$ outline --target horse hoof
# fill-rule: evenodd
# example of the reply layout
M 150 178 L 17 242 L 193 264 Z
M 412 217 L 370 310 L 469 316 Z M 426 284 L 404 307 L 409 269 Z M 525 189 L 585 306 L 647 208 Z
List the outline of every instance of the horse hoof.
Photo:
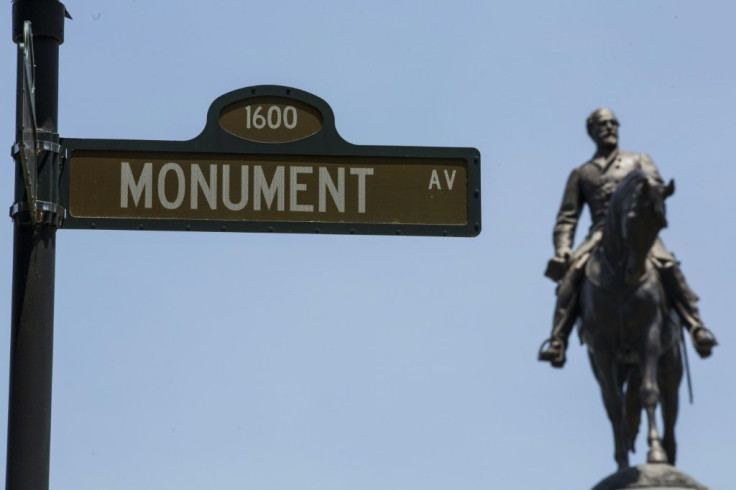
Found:
M 666 452 L 660 447 L 654 447 L 649 450 L 647 457 L 647 462 L 651 464 L 667 464 L 668 460 Z

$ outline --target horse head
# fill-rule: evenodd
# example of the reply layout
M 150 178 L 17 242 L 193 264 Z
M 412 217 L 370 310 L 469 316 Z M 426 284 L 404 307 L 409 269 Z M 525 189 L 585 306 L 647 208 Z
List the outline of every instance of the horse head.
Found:
M 660 231 L 667 226 L 665 199 L 674 193 L 674 180 L 665 185 L 651 174 L 641 170 L 634 170 L 620 183 L 611 198 L 604 228 L 604 248 L 609 263 L 622 274 L 625 282 L 629 284 L 636 284 L 646 271 L 646 258 Z

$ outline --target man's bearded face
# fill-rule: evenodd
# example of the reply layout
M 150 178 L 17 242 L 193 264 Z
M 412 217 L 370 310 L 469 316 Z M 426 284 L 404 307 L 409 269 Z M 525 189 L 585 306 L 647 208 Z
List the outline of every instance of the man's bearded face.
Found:
M 602 111 L 595 120 L 592 125 L 590 133 L 592 138 L 598 146 L 609 147 L 613 147 L 618 145 L 618 132 L 619 124 L 615 116 L 610 111 Z

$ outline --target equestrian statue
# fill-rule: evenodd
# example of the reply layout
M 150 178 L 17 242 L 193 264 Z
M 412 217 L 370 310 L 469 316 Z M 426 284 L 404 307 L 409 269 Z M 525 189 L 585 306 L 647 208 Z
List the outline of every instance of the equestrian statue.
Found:
M 686 282 L 677 261 L 657 236 L 666 225 L 665 199 L 674 193 L 674 182 L 665 185 L 650 157 L 644 153 L 632 153 L 621 150 L 618 145 L 619 121 L 610 109 L 600 108 L 587 118 L 587 131 L 597 147 L 593 158 L 572 172 L 567 182 L 553 235 L 555 256 L 550 260 L 545 274 L 558 283 L 551 336 L 540 347 L 538 359 L 560 369 L 565 363 L 569 336 L 579 320 L 580 337 L 587 346 L 593 372 L 600 385 L 605 407 L 614 429 L 615 458 L 620 470 L 629 467 L 628 452 L 633 450 L 643 408 L 648 420 L 649 463 L 675 463 L 676 449 L 674 430 L 678 404 L 678 391 L 683 371 L 681 344 L 686 329 L 697 353 L 704 358 L 710 356 L 717 343 L 716 337 L 703 323 L 697 306 L 698 298 Z M 573 252 L 572 248 L 579 216 L 587 203 L 593 223 L 585 240 Z M 664 424 L 664 436 L 660 439 L 654 411 L 660 403 Z

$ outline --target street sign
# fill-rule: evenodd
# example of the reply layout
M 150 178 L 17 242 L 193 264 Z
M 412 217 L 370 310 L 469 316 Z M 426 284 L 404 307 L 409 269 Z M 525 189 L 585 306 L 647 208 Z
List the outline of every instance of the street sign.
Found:
M 362 146 L 347 143 L 336 131 L 332 110 L 324 101 L 306 92 L 279 86 L 257 86 L 234 91 L 215 100 L 209 110 L 206 129 L 191 141 L 141 141 L 61 139 L 68 158 L 62 172 L 61 197 L 68 214 L 62 228 L 277 232 L 475 236 L 480 232 L 480 154 L 473 148 Z

